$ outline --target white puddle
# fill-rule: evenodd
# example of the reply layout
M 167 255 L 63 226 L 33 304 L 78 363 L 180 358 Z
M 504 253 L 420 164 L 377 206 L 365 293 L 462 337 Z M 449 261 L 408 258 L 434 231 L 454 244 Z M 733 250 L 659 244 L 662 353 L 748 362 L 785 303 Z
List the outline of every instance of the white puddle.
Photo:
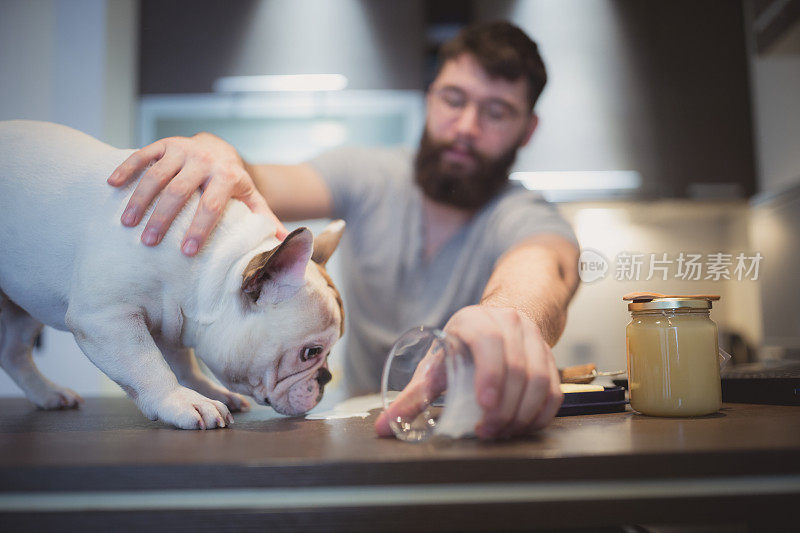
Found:
M 384 407 L 380 393 L 351 398 L 343 401 L 337 404 L 328 410 L 308 413 L 305 418 L 309 420 L 326 420 L 350 418 L 359 417 L 363 419 L 369 416 L 371 410 Z

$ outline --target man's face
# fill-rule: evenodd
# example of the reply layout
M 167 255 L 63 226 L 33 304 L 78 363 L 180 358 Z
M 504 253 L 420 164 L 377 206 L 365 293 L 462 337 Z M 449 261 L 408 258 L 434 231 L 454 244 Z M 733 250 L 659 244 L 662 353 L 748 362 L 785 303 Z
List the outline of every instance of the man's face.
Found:
M 471 55 L 463 54 L 457 58 L 447 61 L 428 92 L 427 99 L 428 110 L 426 127 L 416 159 L 416 180 L 427 196 L 436 201 L 470 209 L 477 209 L 498 192 L 507 181 L 508 172 L 515 159 L 517 149 L 527 143 L 535 128 L 537 121 L 536 116 L 528 113 L 527 80 L 521 78 L 513 82 L 500 78 L 491 78 Z

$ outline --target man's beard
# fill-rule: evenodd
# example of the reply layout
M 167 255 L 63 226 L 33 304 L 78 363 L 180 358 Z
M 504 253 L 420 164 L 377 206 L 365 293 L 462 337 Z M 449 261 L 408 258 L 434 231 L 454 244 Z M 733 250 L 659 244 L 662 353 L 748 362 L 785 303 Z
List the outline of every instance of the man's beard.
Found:
M 497 158 L 488 158 L 471 149 L 469 153 L 475 160 L 475 168 L 471 171 L 467 171 L 457 163 L 443 161 L 443 153 L 454 145 L 451 143 L 435 143 L 425 130 L 415 160 L 415 181 L 429 198 L 437 202 L 471 210 L 478 209 L 494 197 L 508 182 L 509 171 L 515 160 L 519 143 Z

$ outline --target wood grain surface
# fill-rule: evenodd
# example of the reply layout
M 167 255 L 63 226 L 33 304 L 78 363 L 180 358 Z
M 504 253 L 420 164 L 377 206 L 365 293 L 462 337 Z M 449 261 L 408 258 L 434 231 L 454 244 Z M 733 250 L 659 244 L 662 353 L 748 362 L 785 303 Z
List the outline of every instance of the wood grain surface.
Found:
M 177 430 L 145 419 L 126 398 L 94 398 L 75 411 L 40 411 L 23 399 L 0 399 L 0 491 L 42 491 L 220 487 L 327 487 L 341 485 L 371 485 L 625 479 L 675 478 L 701 476 L 754 475 L 800 473 L 800 407 L 728 404 L 717 414 L 699 418 L 654 418 L 630 412 L 558 418 L 548 429 L 527 437 L 497 442 L 483 442 L 475 440 L 439 441 L 412 444 L 375 436 L 371 427 L 377 410 L 368 419 L 310 420 L 282 417 L 264 406 L 235 416 L 235 424 L 229 429 L 206 431 Z

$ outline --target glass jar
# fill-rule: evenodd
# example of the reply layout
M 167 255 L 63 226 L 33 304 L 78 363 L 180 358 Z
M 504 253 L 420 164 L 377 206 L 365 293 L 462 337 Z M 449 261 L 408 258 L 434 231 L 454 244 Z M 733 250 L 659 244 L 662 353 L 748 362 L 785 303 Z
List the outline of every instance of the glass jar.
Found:
M 631 407 L 642 414 L 657 416 L 699 416 L 718 412 L 722 403 L 718 354 L 719 354 L 717 325 L 710 318 L 711 303 L 707 298 L 657 298 L 647 301 L 634 301 L 628 304 L 632 319 L 626 330 L 628 373 Z

